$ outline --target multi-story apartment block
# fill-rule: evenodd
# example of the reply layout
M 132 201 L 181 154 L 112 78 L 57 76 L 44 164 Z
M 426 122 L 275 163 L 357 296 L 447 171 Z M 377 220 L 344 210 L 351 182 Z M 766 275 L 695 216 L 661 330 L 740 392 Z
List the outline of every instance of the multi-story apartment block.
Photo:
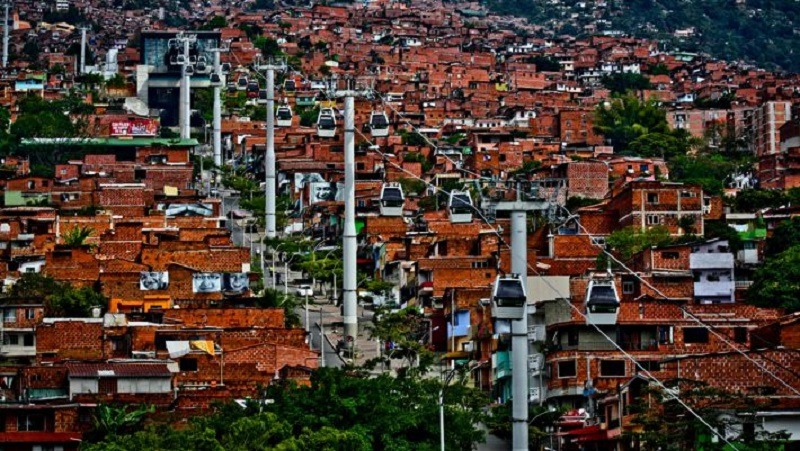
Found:
M 703 216 L 709 212 L 709 208 L 706 204 L 701 186 L 655 181 L 633 181 L 612 192 L 612 196 L 605 208 L 617 212 L 620 227 L 632 227 L 641 230 L 654 226 L 662 226 L 668 229 L 671 235 L 692 234 L 703 235 Z

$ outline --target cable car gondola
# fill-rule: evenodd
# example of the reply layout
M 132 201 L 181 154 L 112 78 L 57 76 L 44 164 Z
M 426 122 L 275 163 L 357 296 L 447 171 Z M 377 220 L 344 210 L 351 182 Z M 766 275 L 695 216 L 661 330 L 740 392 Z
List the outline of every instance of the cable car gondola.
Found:
M 389 124 L 388 119 L 384 111 L 372 111 L 370 118 L 370 132 L 373 137 L 384 137 L 388 136 L 389 132 Z
M 292 123 L 293 114 L 290 106 L 286 104 L 282 104 L 277 108 L 276 115 L 276 125 L 279 127 L 291 127 Z
M 236 86 L 238 91 L 239 90 L 244 90 L 247 88 L 248 84 L 248 80 L 247 76 L 243 75 L 242 75 L 238 77 Z
M 608 325 L 612 325 L 616 324 L 620 303 L 618 293 L 612 277 L 606 277 L 604 278 L 595 278 L 590 281 L 587 288 L 586 297 L 586 318 L 587 324 Z
M 525 306 L 527 301 L 525 285 L 523 278 L 516 274 L 508 274 L 506 275 L 498 275 L 494 284 L 492 294 L 492 316 L 499 319 L 506 319 L 517 320 L 522 319 L 525 312 Z
M 383 216 L 402 216 L 404 204 L 404 194 L 401 185 L 396 182 L 389 182 L 382 185 L 380 200 L 380 214 Z
M 248 99 L 249 98 L 258 98 L 259 96 L 259 87 L 258 83 L 254 81 L 250 81 L 247 85 L 246 90 Z
M 467 223 L 472 222 L 473 218 L 474 205 L 472 201 L 470 193 L 467 191 L 453 190 L 450 194 L 448 205 L 450 220 L 451 223 Z
M 322 108 L 320 111 L 317 122 L 318 136 L 322 138 L 331 138 L 335 137 L 336 131 L 336 120 L 334 110 L 331 108 Z
M 285 92 L 292 92 L 296 91 L 297 88 L 295 80 L 291 79 L 287 79 L 284 81 L 284 85 L 283 87 Z

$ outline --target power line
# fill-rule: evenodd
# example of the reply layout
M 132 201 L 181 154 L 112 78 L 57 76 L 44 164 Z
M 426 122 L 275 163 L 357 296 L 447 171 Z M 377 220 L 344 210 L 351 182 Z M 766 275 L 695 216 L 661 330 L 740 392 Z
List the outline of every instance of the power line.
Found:
M 542 279 L 547 286 L 558 294 L 560 299 L 564 301 L 603 336 L 608 341 L 640 370 L 657 383 L 671 399 L 675 400 L 704 425 L 715 435 L 727 444 L 735 451 L 739 450 L 719 432 L 714 428 L 701 416 L 672 391 L 667 388 L 661 381 L 646 369 L 619 345 L 613 340 L 575 306 L 569 301 L 570 297 L 567 297 L 547 279 L 543 277 Z M 385 154 L 374 148 L 372 141 L 358 131 L 360 136 L 366 140 L 373 146 L 371 149 L 383 157 L 384 160 L 396 168 L 427 184 L 436 190 L 446 194 L 450 193 L 429 183 L 410 171 L 395 163 L 388 160 Z M 499 231 L 491 224 L 485 218 L 477 207 L 473 206 L 472 207 L 495 234 L 499 237 L 501 242 L 510 250 L 510 245 L 506 243 Z M 528 263 L 528 268 L 538 275 L 541 274 Z
M 690 312 L 683 306 L 679 306 L 686 316 L 707 329 L 721 341 L 753 363 L 762 371 L 766 373 L 796 394 L 800 396 L 800 391 L 793 387 L 759 362 L 753 359 L 695 315 Z M 450 193 L 436 186 L 388 159 L 386 154 L 376 149 L 374 143 L 358 130 L 356 132 L 370 144 L 370 149 L 379 154 L 387 163 L 418 180 L 437 191 L 449 196 Z M 584 314 L 570 302 L 566 301 L 569 305 L 573 309 L 590 324 L 594 327 L 614 346 L 650 377 L 658 381 L 660 386 L 666 390 L 663 384 L 648 371 L 643 368 L 640 364 L 609 337 L 595 324 L 588 320 Z M 410 127 L 428 143 L 434 150 L 438 150 L 438 146 L 434 143 L 414 125 L 401 113 L 390 104 L 381 93 L 373 89 L 376 96 L 402 119 Z M 631 274 L 666 300 L 671 299 L 622 263 L 602 246 L 592 240 L 595 246 L 599 247 L 602 251 L 616 262 L 626 271 Z M 474 205 L 469 205 L 508 249 L 512 248 L 505 241 L 502 236 L 484 215 L 482 210 Z M 476 176 L 480 179 L 485 179 L 479 174 L 462 168 L 460 164 L 445 154 L 441 154 L 461 171 Z M 552 286 L 547 279 L 543 279 L 548 286 L 555 291 L 564 299 L 569 299 Z M 593 235 L 578 221 L 578 225 L 592 239 Z M 692 411 L 695 416 L 705 424 L 710 427 L 701 417 Z M 535 274 L 541 275 L 536 269 L 527 265 Z M 567 213 L 568 218 L 572 213 L 565 207 L 561 206 Z M 306 81 L 310 81 L 301 72 L 297 72 Z M 684 407 L 689 408 L 679 398 L 675 397 Z M 517 191 L 516 188 L 511 187 L 511 191 Z
M 737 346 L 726 339 L 709 325 L 692 313 L 687 310 L 684 306 L 677 306 L 691 319 L 701 325 L 708 330 L 721 341 L 753 363 L 763 372 L 768 374 L 797 395 L 800 396 L 800 391 L 789 384 L 761 363 L 751 358 Z M 626 271 L 638 279 L 655 292 L 666 300 L 671 300 L 669 297 L 646 281 L 616 258 L 594 239 L 593 241 L 594 236 L 577 220 L 578 225 L 589 237 L 594 246 L 598 247 L 607 255 L 621 266 Z M 419 132 L 419 130 L 389 103 L 385 101 L 384 97 L 379 92 L 375 91 L 376 95 L 382 99 L 386 104 L 435 150 L 439 148 L 424 134 Z M 457 166 L 460 171 L 476 176 L 480 179 L 485 178 L 479 174 L 463 168 L 446 154 L 441 154 L 447 159 Z M 572 217 L 572 212 L 564 206 L 558 205 L 567 213 L 567 217 Z M 516 188 L 509 186 L 510 191 L 517 192 Z

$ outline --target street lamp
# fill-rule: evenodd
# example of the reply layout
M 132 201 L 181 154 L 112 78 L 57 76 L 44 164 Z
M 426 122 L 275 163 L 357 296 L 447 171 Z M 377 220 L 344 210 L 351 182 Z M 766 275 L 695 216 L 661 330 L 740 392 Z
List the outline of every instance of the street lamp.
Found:
M 445 389 L 451 382 L 455 375 L 460 372 L 461 368 L 460 367 L 449 370 L 446 374 L 442 386 L 439 391 L 438 401 L 439 405 L 440 447 L 441 451 L 445 451 L 445 434 L 444 411 L 444 393 Z M 488 362 L 481 362 L 467 370 L 465 374 L 469 374 L 487 363 Z

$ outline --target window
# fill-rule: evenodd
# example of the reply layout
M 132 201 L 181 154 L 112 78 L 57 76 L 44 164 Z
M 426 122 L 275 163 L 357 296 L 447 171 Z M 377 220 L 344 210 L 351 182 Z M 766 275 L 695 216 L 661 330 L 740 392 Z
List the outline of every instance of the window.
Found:
M 192 371 L 198 371 L 198 366 L 197 359 L 189 358 L 184 358 L 179 361 L 179 370 L 183 372 Z
M 646 214 L 646 224 L 649 225 L 657 225 L 661 223 L 661 220 L 659 215 L 652 214 L 648 214 L 647 216 Z
M 734 341 L 737 343 L 745 343 L 747 342 L 748 334 L 747 328 L 743 327 L 735 327 L 733 331 Z
M 625 369 L 625 360 L 602 360 L 600 363 L 600 377 L 624 377 L 626 372 Z
M 558 374 L 558 378 L 572 378 L 576 377 L 577 373 L 576 362 L 574 359 L 569 361 L 563 361 L 557 362 Z
M 655 360 L 640 360 L 639 363 L 644 370 L 649 371 L 659 371 L 660 369 L 660 362 Z
M 27 347 L 31 347 L 35 346 L 35 342 L 34 337 L 36 337 L 32 334 L 27 334 L 23 335 L 23 346 Z
M 684 191 L 686 190 L 682 191 L 681 192 L 680 196 L 683 198 L 692 198 L 696 197 L 696 192 L 692 191 Z
M 487 261 L 474 261 L 476 262 L 472 262 L 471 267 L 474 269 L 484 269 L 489 267 L 489 262 Z
M 578 330 L 574 329 L 572 329 L 567 331 L 567 342 L 568 346 L 577 346 L 579 343 L 579 335 Z
M 650 204 L 657 204 L 659 203 L 658 194 L 656 193 L 648 193 L 647 196 L 647 203 Z
M 699 327 L 694 328 L 683 328 L 684 343 L 690 344 L 693 343 L 708 343 L 709 337 L 708 333 L 708 329 Z
M 26 315 L 26 319 L 30 320 L 35 319 L 35 309 L 29 308 L 25 310 Z
M 16 309 L 12 308 L 8 308 L 10 309 L 4 309 L 3 314 L 3 322 L 16 322 Z
M 662 259 L 671 260 L 680 258 L 679 257 L 679 252 L 669 251 L 667 252 L 662 252 L 661 255 Z
M 18 431 L 45 431 L 45 416 L 38 414 L 31 414 L 27 415 L 23 414 L 19 414 L 17 418 L 18 426 L 17 424 Z
M 634 294 L 635 290 L 635 282 L 630 280 L 628 280 L 622 282 L 622 288 L 623 294 Z
M 649 169 L 648 164 L 640 164 L 640 171 L 643 172 L 648 172 Z M 657 201 L 656 202 L 657 204 Z
M 18 345 L 19 343 L 19 336 L 15 334 L 8 334 L 3 337 L 3 344 L 6 345 Z

